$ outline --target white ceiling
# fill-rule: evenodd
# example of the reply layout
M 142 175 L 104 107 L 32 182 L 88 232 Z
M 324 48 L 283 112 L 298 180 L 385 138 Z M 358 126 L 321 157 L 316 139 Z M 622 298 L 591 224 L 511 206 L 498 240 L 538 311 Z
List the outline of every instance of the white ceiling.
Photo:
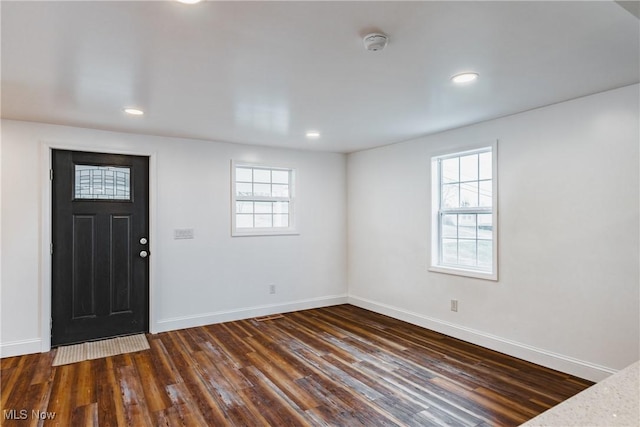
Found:
M 435 2 L 205 2 L 191 6 L 173 2 L 93 2 L 1 2 L 2 118 L 139 133 L 327 151 L 350 152 L 396 142 L 639 82 L 640 75 L 640 20 L 615 2 Z M 375 29 L 388 33 L 391 42 L 383 52 L 364 51 L 362 37 Z M 470 70 L 480 73 L 480 78 L 474 85 L 456 86 L 449 80 L 453 74 Z M 124 115 L 123 106 L 138 106 L 146 111 L 142 118 Z M 310 129 L 321 131 L 321 139 L 310 141 L 303 135 Z

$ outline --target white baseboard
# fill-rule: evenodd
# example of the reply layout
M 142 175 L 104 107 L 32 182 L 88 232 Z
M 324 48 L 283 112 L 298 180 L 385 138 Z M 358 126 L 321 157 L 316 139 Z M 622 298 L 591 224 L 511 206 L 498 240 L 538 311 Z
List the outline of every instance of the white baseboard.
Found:
M 41 352 L 41 338 L 35 338 L 33 339 L 23 340 L 8 342 L 0 344 L 0 357 L 10 357 Z
M 157 321 L 151 332 L 156 333 L 193 327 L 239 320 L 256 317 L 289 312 L 330 306 L 344 304 L 348 304 L 348 298 L 346 294 L 342 295 L 330 296 L 296 301 L 278 304 L 256 306 L 227 311 L 223 311 L 180 317 L 169 318 Z
M 534 363 L 582 378 L 597 382 L 618 371 L 617 370 L 531 346 L 483 332 L 388 305 L 356 296 L 348 296 L 349 304 L 359 307 L 422 327 L 496 351 Z
M 239 309 L 164 319 L 156 322 L 151 332 L 156 333 L 256 317 L 343 304 L 347 303 L 423 327 L 524 360 L 597 382 L 618 371 L 617 370 L 531 346 L 483 332 L 392 306 L 356 296 L 336 295 L 277 304 L 256 306 Z M 0 343 L 0 357 L 9 357 L 42 352 L 42 341 L 39 337 L 38 338 Z

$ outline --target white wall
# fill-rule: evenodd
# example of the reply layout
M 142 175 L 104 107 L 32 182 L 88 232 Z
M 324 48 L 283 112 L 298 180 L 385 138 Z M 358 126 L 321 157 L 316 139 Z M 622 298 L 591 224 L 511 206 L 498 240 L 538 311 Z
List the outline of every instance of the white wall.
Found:
M 49 165 L 47 145 L 94 151 L 115 151 L 152 154 L 151 189 L 152 193 L 151 232 L 151 329 L 155 332 L 274 313 L 346 302 L 346 157 L 340 154 L 274 149 L 244 145 L 127 134 L 4 120 L 2 124 L 2 199 L 1 305 L 0 347 L 3 356 L 40 351 L 48 339 L 47 322 L 43 319 L 40 305 L 43 300 L 46 313 L 48 273 L 46 249 L 42 251 L 41 238 L 48 236 L 47 217 L 48 183 L 44 177 Z M 288 166 L 297 168 L 297 222 L 300 236 L 230 237 L 230 163 L 232 159 L 278 166 Z M 194 240 L 173 240 L 173 230 L 177 228 L 194 228 Z M 268 284 L 276 284 L 276 295 L 269 295 Z
M 639 86 L 636 85 L 395 145 L 344 156 L 241 145 L 118 133 L 2 120 L 1 161 L 0 350 L 3 356 L 40 351 L 48 333 L 40 305 L 46 305 L 47 259 L 46 251 L 48 190 L 45 174 L 48 162 L 46 146 L 152 154 L 152 330 L 158 331 L 344 302 L 348 284 L 351 303 L 596 381 L 640 358 L 639 255 Z M 428 272 L 430 192 L 429 159 L 444 149 L 499 139 L 500 279 L 498 283 Z M 296 167 L 298 171 L 300 236 L 230 238 L 230 159 Z M 172 240 L 174 228 L 194 228 L 195 240 Z M 449 299 L 459 299 L 459 313 L 449 312 Z M 267 294 L 270 282 L 278 286 L 277 295 Z
M 640 359 L 639 254 L 639 85 L 635 85 L 386 147 L 352 154 L 348 157 L 348 218 L 349 295 L 352 303 L 567 372 L 597 380 Z M 493 282 L 426 271 L 430 254 L 430 157 L 445 150 L 498 139 L 499 209 L 499 282 Z M 450 312 L 450 299 L 459 299 L 459 312 Z

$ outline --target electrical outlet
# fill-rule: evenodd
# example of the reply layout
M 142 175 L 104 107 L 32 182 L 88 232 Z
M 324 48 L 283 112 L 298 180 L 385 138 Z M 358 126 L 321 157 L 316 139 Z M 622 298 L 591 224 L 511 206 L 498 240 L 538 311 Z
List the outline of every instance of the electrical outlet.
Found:
M 451 311 L 456 312 L 458 311 L 458 300 L 451 300 Z
M 276 294 L 276 288 L 275 284 L 270 284 L 269 287 L 269 293 L 272 294 Z

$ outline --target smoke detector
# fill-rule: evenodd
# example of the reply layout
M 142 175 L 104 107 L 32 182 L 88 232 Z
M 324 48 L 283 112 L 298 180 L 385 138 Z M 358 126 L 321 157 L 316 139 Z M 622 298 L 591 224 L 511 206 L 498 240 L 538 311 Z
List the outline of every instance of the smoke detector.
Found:
M 386 46 L 388 42 L 388 38 L 385 34 L 379 33 L 372 33 L 365 36 L 363 40 L 364 46 L 368 51 L 378 51 L 382 50 Z

